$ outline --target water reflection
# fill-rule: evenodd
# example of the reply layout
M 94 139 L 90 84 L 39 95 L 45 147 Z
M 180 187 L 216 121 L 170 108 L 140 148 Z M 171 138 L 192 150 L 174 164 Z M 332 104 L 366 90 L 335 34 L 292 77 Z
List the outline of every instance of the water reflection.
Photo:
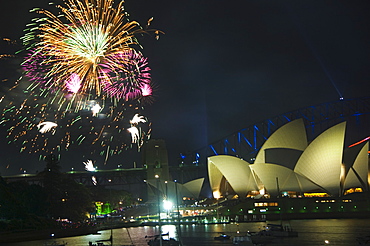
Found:
M 278 239 L 267 245 L 280 246 L 298 245 L 302 246 L 309 245 L 329 245 L 324 241 L 327 240 L 332 245 L 356 245 L 356 237 L 361 236 L 370 235 L 370 219 L 319 219 L 317 220 L 294 220 L 290 222 L 291 227 L 300 234 L 297 238 Z M 185 246 L 232 245 L 232 241 L 215 241 L 214 237 L 219 235 L 222 232 L 234 236 L 238 235 L 236 231 L 240 231 L 239 235 L 243 235 L 248 231 L 259 231 L 267 224 L 262 222 L 240 223 L 212 225 L 182 225 L 181 230 L 182 240 Z M 144 227 L 123 228 L 112 230 L 113 234 L 113 245 L 133 244 L 137 246 L 146 246 L 149 239 L 144 236 L 152 236 L 159 233 L 159 227 L 152 227 L 146 226 Z M 87 246 L 90 241 L 95 243 L 98 240 L 110 238 L 111 230 L 100 231 L 101 234 L 57 239 L 59 241 L 66 241 L 68 246 Z M 2 244 L 2 246 L 42 246 L 51 241 L 42 240 L 29 242 L 6 244 Z M 162 233 L 169 233 L 169 236 L 178 239 L 178 237 L 175 225 L 162 225 Z M 280 223 L 277 221 L 269 221 L 269 223 Z
M 162 228 L 162 234 L 167 234 L 168 232 L 168 236 L 171 238 L 176 238 L 174 239 L 179 240 L 178 237 L 177 230 L 176 226 L 172 225 L 163 225 Z

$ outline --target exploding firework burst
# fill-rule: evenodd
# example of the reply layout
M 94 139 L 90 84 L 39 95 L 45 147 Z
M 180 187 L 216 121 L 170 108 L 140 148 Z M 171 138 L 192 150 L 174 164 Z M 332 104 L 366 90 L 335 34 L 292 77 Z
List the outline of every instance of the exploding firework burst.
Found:
M 117 71 L 116 67 L 110 64 L 102 65 L 105 74 L 109 75 L 110 80 L 102 80 L 102 84 L 104 84 L 103 89 L 109 96 L 128 100 L 137 98 L 141 96 L 147 96 L 151 95 L 151 80 L 150 69 L 148 65 L 147 59 L 142 56 L 142 54 L 133 50 L 128 50 L 114 55 L 114 57 L 110 57 L 109 60 L 113 61 L 113 64 L 121 64 L 123 69 Z
M 14 143 L 20 148 L 20 152 L 33 153 L 38 153 L 45 155 L 71 149 L 78 149 L 84 152 L 93 155 L 100 155 L 106 159 L 110 156 L 119 154 L 126 150 L 136 145 L 139 150 L 144 142 L 150 138 L 151 130 L 151 124 L 148 119 L 143 116 L 138 117 L 141 108 L 134 104 L 117 106 L 111 105 L 104 105 L 103 109 L 98 101 L 90 101 L 86 110 L 66 112 L 59 111 L 55 107 L 47 106 L 47 100 L 36 99 L 32 100 L 28 98 L 19 105 L 10 104 L 2 113 L 0 124 L 8 126 L 7 135 L 8 143 Z M 132 142 L 132 135 L 130 130 L 133 126 L 136 129 L 135 142 Z M 135 123 L 131 122 L 135 119 Z
M 7 102 L 2 114 L 0 124 L 8 127 L 7 133 L 8 143 L 17 143 L 21 152 L 38 153 L 45 155 L 76 147 L 88 149 L 91 154 L 99 154 L 107 160 L 109 156 L 119 154 L 135 145 L 140 149 L 144 142 L 151 137 L 151 125 L 150 120 L 139 115 L 143 109 L 139 102 L 145 97 L 150 98 L 152 94 L 151 75 L 147 60 L 137 49 L 141 48 L 136 36 L 145 32 L 137 21 L 129 21 L 123 7 L 123 0 L 117 6 L 110 0 L 64 0 L 64 6 L 57 4 L 58 14 L 54 14 L 48 10 L 34 9 L 41 17 L 31 24 L 23 40 L 27 53 L 22 64 L 25 76 L 19 79 L 2 100 Z M 140 120 L 133 124 L 132 120 Z M 134 127 L 135 133 L 131 133 Z
M 140 46 L 136 38 L 137 35 L 145 32 L 137 22 L 128 20 L 128 15 L 124 10 L 122 1 L 115 7 L 112 0 L 99 0 L 91 1 L 65 0 L 65 6 L 57 5 L 61 13 L 56 15 L 47 10 L 34 9 L 34 11 L 44 16 L 35 21 L 23 39 L 28 48 L 28 54 L 23 65 L 27 75 L 35 82 L 35 87 L 41 84 L 45 96 L 62 98 L 65 94 L 72 93 L 67 83 L 77 76 L 80 78 L 78 91 L 74 92 L 82 95 L 77 101 L 111 97 L 121 98 L 133 100 L 143 95 L 143 88 L 147 92 L 150 85 L 150 69 L 147 65 L 147 59 L 143 57 L 141 53 L 135 50 Z M 71 105 L 67 99 L 63 101 L 71 107 L 79 109 L 80 104 Z

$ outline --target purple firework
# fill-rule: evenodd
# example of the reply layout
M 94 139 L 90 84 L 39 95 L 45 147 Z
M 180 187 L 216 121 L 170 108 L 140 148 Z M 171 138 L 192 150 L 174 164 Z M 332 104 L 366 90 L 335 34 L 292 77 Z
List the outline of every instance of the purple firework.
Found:
M 125 51 L 110 57 L 106 60 L 111 61 L 106 64 L 100 64 L 103 68 L 103 74 L 101 80 L 102 85 L 103 89 L 109 97 L 114 97 L 118 99 L 123 99 L 130 100 L 135 99 L 142 96 L 142 89 L 150 87 L 151 80 L 150 67 L 148 67 L 148 63 L 147 58 L 143 57 L 142 54 L 133 50 L 125 50 Z M 110 80 L 104 79 L 104 76 L 109 76 Z M 118 63 L 121 66 L 117 66 Z
M 43 88 L 50 87 L 47 85 L 50 81 L 50 78 L 47 77 L 47 72 L 48 72 L 46 64 L 48 64 L 48 57 L 47 57 L 43 55 L 39 52 L 35 52 L 35 50 L 30 50 L 28 54 L 25 57 L 25 59 L 22 64 L 21 64 L 26 76 L 28 77 L 30 81 L 37 83 Z

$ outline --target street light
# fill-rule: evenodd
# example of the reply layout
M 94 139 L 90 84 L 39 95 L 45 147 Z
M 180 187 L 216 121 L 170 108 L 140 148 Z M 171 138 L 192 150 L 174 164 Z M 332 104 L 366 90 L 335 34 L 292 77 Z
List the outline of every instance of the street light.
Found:
M 164 210 L 165 208 L 168 212 L 171 208 L 172 210 L 173 203 L 172 202 L 168 200 L 164 200 L 163 203 Z
M 183 245 L 182 242 L 181 230 L 180 223 L 180 214 L 178 198 L 178 193 L 177 180 L 174 180 L 175 186 L 175 192 L 176 202 L 177 212 L 177 216 L 178 224 L 177 222 L 178 230 L 178 236 L 180 243 L 180 245 Z
M 159 180 L 159 175 L 156 174 L 155 176 L 156 180 L 157 187 L 158 193 L 158 198 L 157 196 L 158 204 L 158 218 L 159 234 L 160 246 L 162 246 L 162 237 L 161 226 L 160 209 L 160 197 Z

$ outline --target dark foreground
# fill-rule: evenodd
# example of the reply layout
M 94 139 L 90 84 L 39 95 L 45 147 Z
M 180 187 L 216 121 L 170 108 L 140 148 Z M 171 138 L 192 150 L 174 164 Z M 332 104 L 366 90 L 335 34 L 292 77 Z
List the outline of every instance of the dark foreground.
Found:
M 288 246 L 295 245 L 304 246 L 325 245 L 325 239 L 330 245 L 343 246 L 350 246 L 357 245 L 356 237 L 361 236 L 365 236 L 370 234 L 370 219 L 314 219 L 310 220 L 295 220 L 289 221 L 291 227 L 299 233 L 298 237 L 292 238 L 277 239 L 264 245 L 271 246 Z M 188 246 L 203 246 L 232 245 L 232 241 L 217 241 L 213 238 L 223 232 L 234 237 L 239 229 L 240 234 L 250 231 L 257 231 L 263 228 L 267 223 L 261 222 L 251 222 L 249 223 L 240 223 L 205 225 L 185 225 L 181 226 L 181 232 L 183 245 Z M 136 227 L 113 229 L 113 245 L 124 245 L 147 246 L 148 239 L 144 236 L 150 236 L 158 233 L 158 227 L 142 226 L 144 227 Z M 100 240 L 110 238 L 111 230 L 99 231 L 99 234 L 93 234 L 55 239 L 60 242 L 64 241 L 68 243 L 67 245 L 80 246 L 87 246 L 90 241 L 94 243 Z M 42 246 L 54 241 L 53 240 L 42 240 L 0 244 L 2 246 Z M 176 226 L 167 225 L 162 228 L 163 233 L 169 233 L 170 237 L 178 238 Z M 268 221 L 269 223 L 280 223 L 276 221 Z

